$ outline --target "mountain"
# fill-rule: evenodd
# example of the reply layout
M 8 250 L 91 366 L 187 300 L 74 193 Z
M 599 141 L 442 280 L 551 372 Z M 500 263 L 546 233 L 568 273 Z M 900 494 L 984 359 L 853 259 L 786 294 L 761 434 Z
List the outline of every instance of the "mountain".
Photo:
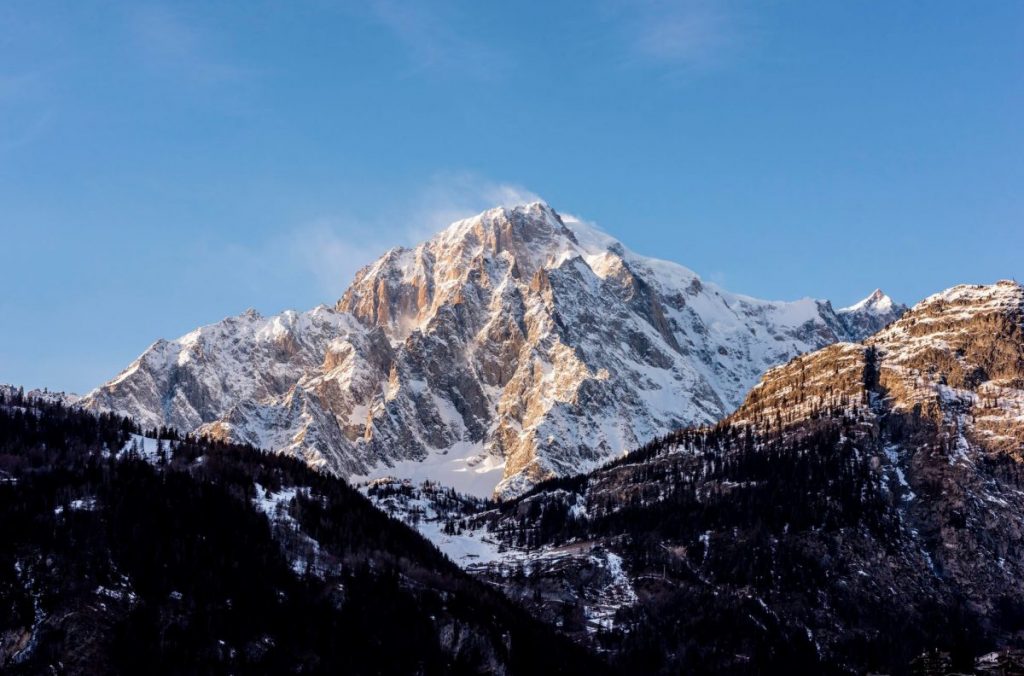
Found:
M 602 650 L 623 672 L 644 673 L 1019 673 L 1024 642 L 1024 309 L 1024 286 L 1005 281 L 985 286 L 959 286 L 927 298 L 881 332 L 860 343 L 840 343 L 803 355 L 767 372 L 736 412 L 715 426 L 684 429 L 665 436 L 589 474 L 548 480 L 519 498 L 499 503 L 476 502 L 427 486 L 375 484 L 365 490 L 379 506 L 412 523 L 462 565 L 583 644 Z
M 197 330 L 173 341 L 158 341 L 121 374 L 82 399 L 89 410 L 122 412 L 149 426 L 164 425 L 286 453 L 346 477 L 372 477 L 384 474 L 437 479 L 478 495 L 517 496 L 542 479 L 587 470 L 680 426 L 714 422 L 732 411 L 763 371 L 796 355 L 841 340 L 858 340 L 900 314 L 902 309 L 880 294 L 837 313 L 827 301 L 767 302 L 725 291 L 680 265 L 638 255 L 590 225 L 537 203 L 511 208 L 497 208 L 457 223 L 413 249 L 394 249 L 360 271 L 335 306 L 265 318 L 252 311 Z
M 495 590 L 469 577 L 412 530 L 386 516 L 340 479 L 313 470 L 293 458 L 261 453 L 255 449 L 181 436 L 168 430 L 143 433 L 132 421 L 107 414 L 99 416 L 0 387 L 0 611 L 0 672 L 7 674 L 196 674 L 336 673 L 357 674 L 606 674 L 607 665 L 530 617 Z
M 871 295 L 854 305 L 838 310 L 837 313 L 844 326 L 846 338 L 853 339 L 865 338 L 876 333 L 902 316 L 908 310 L 907 306 L 896 303 L 878 288 Z
M 81 399 L 81 395 L 60 391 L 51 391 L 45 388 L 41 389 L 32 389 L 27 391 L 22 387 L 17 387 L 7 384 L 0 384 L 0 395 L 9 398 L 15 397 L 24 398 L 47 403 L 57 403 L 67 406 L 76 406 Z

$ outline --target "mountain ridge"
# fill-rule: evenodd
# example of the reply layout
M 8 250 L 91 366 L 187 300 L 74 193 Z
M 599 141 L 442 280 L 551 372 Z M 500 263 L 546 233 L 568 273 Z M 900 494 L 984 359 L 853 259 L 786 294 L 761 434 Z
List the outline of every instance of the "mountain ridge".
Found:
M 843 339 L 860 338 L 899 315 L 903 306 L 835 309 L 826 301 L 769 302 L 727 292 L 678 264 L 640 256 L 592 226 L 540 203 L 494 209 L 456 223 L 415 248 L 394 248 L 360 271 L 335 305 L 265 318 L 250 312 L 194 331 L 175 341 L 158 341 L 123 373 L 83 398 L 86 408 L 128 413 L 145 424 L 161 424 L 296 455 L 309 463 L 349 477 L 369 478 L 397 470 L 418 478 L 435 478 L 481 494 L 517 495 L 544 478 L 598 466 L 602 461 L 685 424 L 712 422 L 729 413 L 764 370 L 795 355 Z

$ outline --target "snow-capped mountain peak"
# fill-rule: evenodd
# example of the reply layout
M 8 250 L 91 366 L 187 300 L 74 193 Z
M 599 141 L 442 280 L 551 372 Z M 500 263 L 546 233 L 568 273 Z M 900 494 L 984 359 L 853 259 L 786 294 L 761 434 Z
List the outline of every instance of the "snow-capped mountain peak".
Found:
M 894 306 L 893 300 L 880 289 L 877 289 L 865 298 L 851 306 L 840 309 L 839 312 L 844 313 L 869 312 L 873 314 L 886 314 L 890 312 Z
M 884 325 L 884 312 L 834 311 L 828 301 L 771 302 L 729 293 L 680 265 L 636 254 L 594 226 L 539 202 L 493 209 L 455 223 L 416 247 L 394 249 L 360 271 L 334 307 L 264 318 L 248 313 L 198 330 L 178 340 L 157 342 L 119 377 L 87 396 L 85 405 L 132 414 L 145 424 L 164 424 L 300 455 L 313 464 L 350 477 L 371 477 L 389 473 L 439 480 L 479 494 L 518 494 L 542 478 L 580 472 L 682 425 L 713 422 L 733 410 L 763 371 L 802 352 L 840 340 L 862 339 L 872 327 Z
M 836 311 L 851 336 L 865 337 L 875 333 L 902 316 L 908 310 L 907 306 L 896 303 L 880 289 L 877 289 L 868 296 L 855 304 Z

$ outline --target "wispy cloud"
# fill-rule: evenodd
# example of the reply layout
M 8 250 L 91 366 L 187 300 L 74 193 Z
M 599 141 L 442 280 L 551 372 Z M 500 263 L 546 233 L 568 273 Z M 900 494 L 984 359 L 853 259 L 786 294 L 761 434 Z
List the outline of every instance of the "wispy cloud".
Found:
M 36 97 L 44 90 L 44 80 L 41 74 L 37 72 L 23 72 L 21 73 L 0 73 L 0 103 L 20 101 Z
M 229 251 L 211 249 L 208 256 L 220 267 L 226 267 L 239 277 L 235 283 L 245 283 L 242 277 L 247 278 L 254 294 L 287 278 L 292 285 L 296 279 L 306 279 L 318 300 L 329 301 L 340 295 L 360 268 L 371 263 L 388 250 L 397 246 L 413 246 L 429 238 L 453 222 L 497 206 L 512 206 L 540 200 L 535 193 L 516 184 L 493 181 L 472 173 L 437 175 L 409 198 L 368 217 L 328 215 L 283 229 L 279 234 L 255 246 L 239 243 L 229 247 Z
M 54 107 L 46 101 L 47 81 L 39 72 L 22 72 L 24 73 L 6 74 L 0 73 L 0 141 L 0 151 L 8 151 L 27 146 L 44 134 L 54 116 Z
M 360 268 L 370 263 L 392 247 L 409 243 L 408 238 L 399 236 L 391 240 L 366 224 L 345 219 L 323 218 L 291 229 L 287 237 L 286 250 L 291 264 L 310 277 L 320 293 L 328 300 L 339 296 Z
M 536 193 L 518 184 L 491 180 L 472 172 L 438 174 L 418 194 L 406 208 L 410 220 L 418 224 L 406 233 L 415 241 L 421 240 L 441 230 L 452 222 L 475 215 L 487 209 L 500 206 L 509 207 L 541 200 Z
M 46 109 L 32 113 L 31 117 L 23 121 L 17 128 L 9 129 L 0 136 L 0 151 L 11 151 L 31 144 L 44 135 L 49 127 L 54 116 L 53 109 Z
M 454 71 L 484 78 L 490 78 L 501 72 L 506 66 L 506 57 L 499 50 L 465 31 L 459 29 L 462 17 L 454 6 L 445 2 L 427 3 L 416 0 L 371 0 L 366 6 L 372 19 L 384 27 L 409 50 L 417 69 L 437 71 Z
M 130 35 L 135 48 L 147 65 L 170 72 L 202 84 L 216 84 L 240 79 L 248 75 L 249 71 L 232 63 L 216 51 L 213 38 L 193 19 L 164 5 L 150 4 L 133 7 L 128 16 Z
M 730 0 L 614 0 L 609 6 L 611 19 L 618 24 L 634 58 L 676 68 L 702 69 L 719 65 L 728 59 L 743 42 L 741 14 Z
M 413 246 L 431 237 L 452 223 L 497 206 L 509 207 L 540 200 L 535 193 L 519 185 L 493 181 L 469 172 L 437 175 L 408 201 L 382 213 L 368 221 L 326 219 L 298 228 L 289 240 L 298 243 L 291 249 L 296 261 L 310 270 L 325 293 L 339 293 L 359 268 L 372 262 L 386 251 L 396 246 Z

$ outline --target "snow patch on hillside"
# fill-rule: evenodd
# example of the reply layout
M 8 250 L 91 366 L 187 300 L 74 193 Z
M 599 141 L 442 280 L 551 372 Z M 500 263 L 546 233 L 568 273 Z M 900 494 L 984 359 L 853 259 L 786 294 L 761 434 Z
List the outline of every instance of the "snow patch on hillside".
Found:
M 119 457 L 135 456 L 142 460 L 151 464 L 157 464 L 160 460 L 162 451 L 164 461 L 169 460 L 177 442 L 170 440 L 152 438 L 132 433 L 130 438 L 118 453 Z
M 483 452 L 482 443 L 460 442 L 447 449 L 432 451 L 424 460 L 410 459 L 396 461 L 390 464 L 382 464 L 369 473 L 350 477 L 350 483 L 357 484 L 383 478 L 395 478 L 417 484 L 427 481 L 435 481 L 462 493 L 481 498 L 490 498 L 502 478 L 505 460 Z
M 310 573 L 322 578 L 327 572 L 323 559 L 323 553 L 319 543 L 302 531 L 301 527 L 289 511 L 292 502 L 298 493 L 297 487 L 283 487 L 277 491 L 271 491 L 256 482 L 253 504 L 259 511 L 266 515 L 271 524 L 285 532 L 290 537 L 282 537 L 280 533 L 275 532 L 275 536 L 281 543 L 283 552 L 288 559 L 293 571 L 299 575 Z

